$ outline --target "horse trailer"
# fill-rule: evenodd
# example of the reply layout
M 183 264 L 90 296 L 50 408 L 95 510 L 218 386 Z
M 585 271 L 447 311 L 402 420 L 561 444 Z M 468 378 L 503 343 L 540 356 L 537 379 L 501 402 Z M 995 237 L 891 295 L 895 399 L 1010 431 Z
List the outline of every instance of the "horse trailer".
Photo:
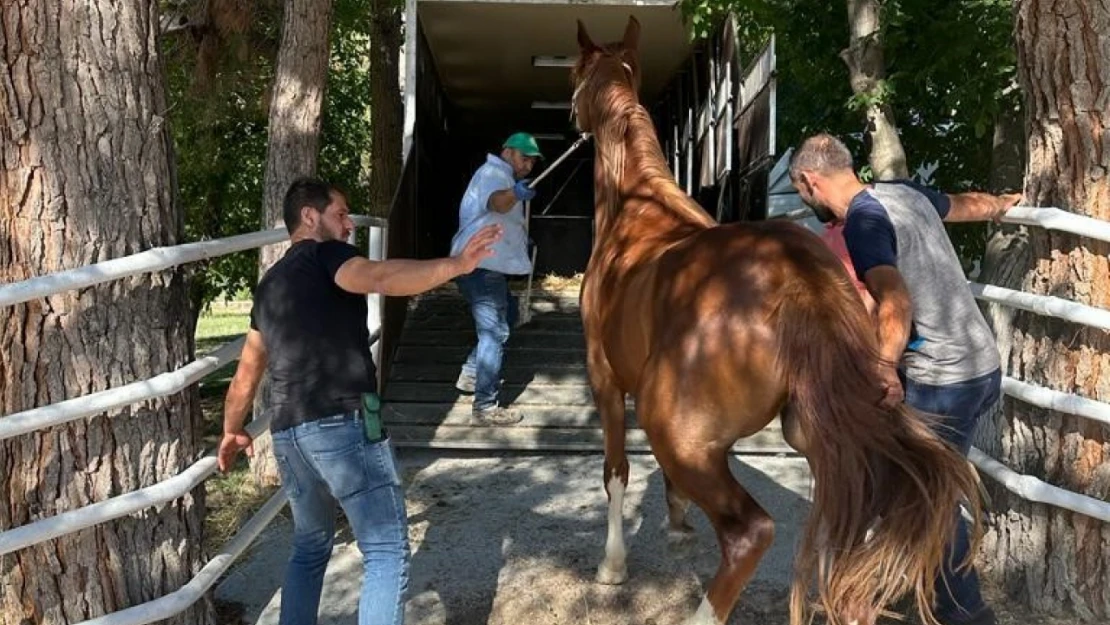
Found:
M 641 103 L 652 115 L 661 145 L 680 186 L 719 221 L 757 220 L 797 212 L 802 208 L 784 176 L 784 157 L 776 149 L 775 39 L 767 40 L 752 58 L 740 59 L 735 20 L 730 14 L 715 23 L 712 36 L 695 41 L 676 0 L 406 0 L 403 59 L 404 169 L 390 210 L 387 252 L 390 257 L 427 258 L 445 255 L 458 225 L 458 203 L 474 170 L 513 131 L 524 130 L 536 135 L 546 158 L 537 165 L 537 175 L 579 138 L 569 111 L 572 92 L 570 72 L 578 52 L 577 21 L 581 20 L 597 41 L 619 40 L 630 15 L 640 22 Z M 593 144 L 589 141 L 560 163 L 538 186 L 538 195 L 530 207 L 529 234 L 536 246 L 535 274 L 571 275 L 585 270 L 593 237 Z M 387 355 L 406 314 L 402 298 L 387 298 L 383 347 Z

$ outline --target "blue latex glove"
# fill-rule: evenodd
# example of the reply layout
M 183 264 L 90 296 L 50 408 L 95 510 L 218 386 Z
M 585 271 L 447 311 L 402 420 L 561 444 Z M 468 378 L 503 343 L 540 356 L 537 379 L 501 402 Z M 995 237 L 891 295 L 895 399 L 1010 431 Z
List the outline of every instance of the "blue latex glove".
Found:
M 519 180 L 514 186 L 513 189 L 514 196 L 521 201 L 529 201 L 534 198 L 536 194 L 535 190 L 529 188 L 530 179 Z

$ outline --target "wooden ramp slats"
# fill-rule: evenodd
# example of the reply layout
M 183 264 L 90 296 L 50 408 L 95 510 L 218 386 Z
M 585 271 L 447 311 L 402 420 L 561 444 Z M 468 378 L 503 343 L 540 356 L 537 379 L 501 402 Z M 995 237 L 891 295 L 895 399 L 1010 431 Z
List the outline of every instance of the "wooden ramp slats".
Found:
M 406 327 L 402 334 L 402 339 L 412 335 L 433 332 L 453 333 L 468 332 L 473 335 L 475 329 L 474 322 L 464 307 L 449 313 L 416 317 L 426 324 L 427 329 L 413 326 Z M 581 334 L 583 330 L 581 320 L 578 314 L 548 314 L 541 317 L 534 317 L 530 323 L 515 330 L 510 340 L 514 339 L 518 332 L 525 334 L 548 332 L 569 332 Z
M 563 365 L 584 363 L 585 357 L 585 348 L 560 349 L 556 348 L 547 349 L 516 345 L 506 345 L 504 349 L 504 359 L 506 363 L 511 360 L 518 366 L 542 367 L 547 364 L 558 364 Z M 437 364 L 463 364 L 471 348 L 466 346 L 412 346 L 400 345 L 397 350 L 394 363 Z
M 513 362 L 505 362 L 501 374 L 504 384 L 517 385 L 530 383 L 549 385 L 554 384 L 587 385 L 587 374 L 584 365 L 575 363 L 551 364 L 544 366 L 543 370 L 537 371 L 535 367 L 525 367 Z M 461 365 L 453 364 L 429 364 L 397 363 L 391 371 L 391 384 L 446 382 L 451 389 L 458 377 Z
M 593 407 L 594 404 L 589 386 L 579 384 L 573 385 L 542 385 L 534 383 L 522 384 L 503 384 L 501 390 L 501 400 L 515 406 L 531 405 Z M 429 402 L 454 403 L 460 394 L 452 384 L 442 384 L 395 382 L 386 389 L 383 399 L 387 402 Z
M 416 299 L 408 314 L 384 391 L 383 420 L 397 447 L 501 451 L 603 452 L 603 431 L 588 383 L 585 346 L 577 297 L 536 293 L 532 299 L 532 322 L 514 330 L 504 349 L 501 400 L 524 413 L 524 420 L 516 425 L 493 427 L 471 423 L 471 396 L 463 395 L 453 387 L 462 364 L 476 341 L 473 321 L 462 297 L 447 290 Z M 761 432 L 737 442 L 732 451 L 743 454 L 796 454 L 783 440 L 778 419 Z M 631 397 L 626 402 L 626 449 L 634 454 L 651 451 L 644 431 L 638 427 Z
M 603 434 L 600 428 L 573 428 L 524 426 L 486 427 L 398 425 L 390 425 L 389 430 L 395 445 L 399 447 L 490 450 L 561 451 L 582 451 L 603 452 Z M 794 454 L 793 450 L 787 445 L 778 432 L 768 429 L 735 443 L 732 452 L 739 454 Z M 626 450 L 631 453 L 651 452 L 644 430 L 638 429 L 626 429 Z
M 585 341 L 581 331 L 568 332 L 530 332 L 511 335 L 505 349 L 562 349 L 585 350 Z M 476 335 L 473 331 L 455 330 L 430 330 L 407 333 L 402 336 L 402 344 L 410 346 L 464 347 L 468 349 L 476 343 Z
M 393 402 L 386 404 L 383 410 L 383 418 L 387 424 L 431 426 L 470 426 L 471 406 L 469 402 L 460 402 L 453 404 L 422 402 L 401 403 Z M 521 425 L 533 427 L 576 428 L 591 428 L 600 430 L 600 415 L 593 406 L 529 406 L 520 408 L 527 415 Z M 626 408 L 626 427 L 637 428 L 634 411 Z

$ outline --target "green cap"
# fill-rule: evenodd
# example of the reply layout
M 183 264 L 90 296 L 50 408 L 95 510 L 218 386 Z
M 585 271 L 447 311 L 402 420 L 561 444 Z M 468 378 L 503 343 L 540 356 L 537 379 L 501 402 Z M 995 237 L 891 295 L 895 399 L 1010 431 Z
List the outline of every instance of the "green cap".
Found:
M 535 138 L 530 134 L 523 132 L 517 132 L 508 137 L 502 147 L 507 148 L 512 148 L 520 151 L 523 155 L 532 157 L 543 158 Z

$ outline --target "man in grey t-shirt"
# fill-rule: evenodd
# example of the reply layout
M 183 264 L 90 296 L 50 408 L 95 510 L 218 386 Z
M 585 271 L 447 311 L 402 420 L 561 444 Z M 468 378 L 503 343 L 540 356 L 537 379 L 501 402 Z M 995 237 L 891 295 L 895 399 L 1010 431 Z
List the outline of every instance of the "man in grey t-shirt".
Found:
M 1020 199 L 1020 194 L 997 196 L 981 193 L 945 194 L 908 180 L 862 184 L 854 173 L 851 154 L 841 141 L 825 133 L 807 139 L 791 157 L 790 176 L 802 199 L 822 222 L 843 221 L 845 243 L 856 273 L 876 302 L 882 360 L 878 373 L 885 390 L 884 404 L 892 406 L 902 401 L 915 408 L 945 418 L 945 427 L 939 433 L 967 455 L 978 420 L 999 398 L 1001 376 L 999 354 L 993 335 L 977 306 L 942 222 L 997 220 Z M 958 574 L 950 566 L 964 561 L 969 551 L 968 529 L 961 516 L 956 536 L 950 545 L 942 578 L 936 582 L 937 601 L 936 616 L 943 625 L 995 625 L 994 612 L 983 602 L 974 568 Z

